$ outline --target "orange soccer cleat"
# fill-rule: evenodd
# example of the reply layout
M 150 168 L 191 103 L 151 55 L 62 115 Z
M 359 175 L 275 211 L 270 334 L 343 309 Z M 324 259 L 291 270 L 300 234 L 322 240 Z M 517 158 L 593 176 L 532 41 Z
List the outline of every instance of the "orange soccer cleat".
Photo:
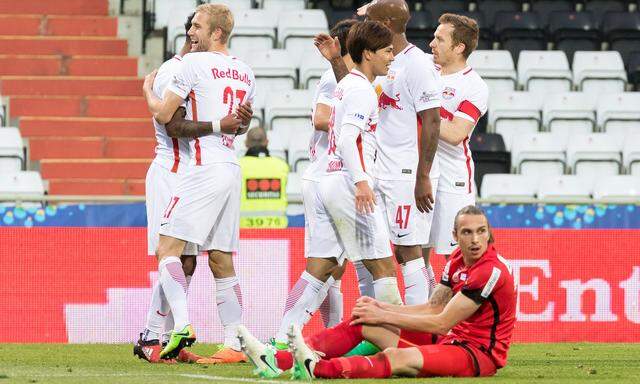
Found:
M 181 349 L 177 357 L 177 361 L 181 362 L 182 363 L 195 363 L 199 360 L 203 358 L 203 356 L 198 355 L 193 352 L 186 349 Z
M 227 347 L 223 347 L 211 356 L 209 357 L 198 359 L 196 362 L 199 364 L 222 364 L 235 363 L 246 362 L 247 358 L 243 352 L 237 351 Z

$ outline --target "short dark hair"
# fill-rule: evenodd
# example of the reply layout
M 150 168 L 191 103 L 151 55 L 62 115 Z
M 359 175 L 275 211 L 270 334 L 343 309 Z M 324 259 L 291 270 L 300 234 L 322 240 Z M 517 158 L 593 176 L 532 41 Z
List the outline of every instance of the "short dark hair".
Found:
M 192 19 L 194 18 L 195 14 L 195 12 L 194 12 L 187 16 L 187 19 L 184 25 L 185 29 L 185 33 L 189 33 L 187 32 L 191 29 L 192 23 Z
M 354 24 L 358 23 L 358 21 L 354 19 L 346 19 L 337 23 L 330 31 L 330 35 L 335 38 L 336 36 L 340 42 L 341 50 L 341 56 L 345 56 L 348 53 L 347 48 L 347 38 L 349 31 Z
M 363 52 L 366 50 L 373 52 L 391 45 L 393 36 L 391 31 L 381 23 L 376 21 L 365 21 L 359 22 L 352 26 L 349 32 L 347 40 L 347 49 L 354 63 L 361 64 L 363 57 Z
M 458 233 L 457 232 L 458 228 L 458 221 L 460 216 L 465 215 L 479 215 L 485 217 L 487 224 L 489 232 L 489 243 L 493 243 L 494 241 L 493 233 L 491 227 L 491 226 L 485 213 L 483 210 L 474 205 L 468 205 L 459 210 L 456 215 L 454 219 L 454 232 Z
M 463 52 L 463 57 L 468 58 L 472 52 L 476 49 L 479 37 L 479 28 L 477 23 L 474 19 L 461 15 L 449 13 L 442 14 L 438 20 L 439 24 L 450 24 L 453 26 L 452 39 L 454 46 L 461 43 L 465 45 L 465 49 Z

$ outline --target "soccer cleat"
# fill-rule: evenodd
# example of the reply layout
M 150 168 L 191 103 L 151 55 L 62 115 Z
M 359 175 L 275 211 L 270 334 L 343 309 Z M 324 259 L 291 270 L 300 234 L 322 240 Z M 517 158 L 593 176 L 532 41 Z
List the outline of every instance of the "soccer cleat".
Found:
M 316 364 L 320 358 L 305 342 L 300 329 L 297 325 L 293 324 L 290 328 L 288 334 L 288 341 L 289 349 L 292 353 L 294 358 L 294 364 L 292 370 L 292 379 L 299 380 L 310 380 L 314 378 L 313 372 Z
M 274 339 L 276 338 L 271 338 L 270 340 L 270 344 L 277 350 L 287 350 L 288 348 L 288 344 L 283 342 L 279 342 Z
M 184 348 L 192 345 L 196 340 L 195 333 L 191 325 L 188 325 L 179 332 L 173 331 L 169 340 L 167 344 L 164 348 L 160 354 L 160 358 L 165 359 L 171 359 L 176 358 L 179 354 L 180 350 Z
M 211 356 L 198 359 L 197 362 L 199 364 L 216 364 L 235 363 L 246 362 L 247 360 L 245 354 L 240 351 L 235 351 L 234 349 L 227 347 L 223 347 Z
M 134 356 L 138 356 L 138 358 L 145 360 L 151 363 L 155 363 L 159 362 L 160 358 L 160 353 L 162 349 L 158 339 L 148 340 L 143 340 L 143 334 L 141 333 L 139 339 L 134 346 L 133 351 Z
M 275 348 L 261 343 L 242 325 L 238 327 L 237 334 L 242 350 L 248 359 L 254 366 L 254 375 L 257 375 L 262 378 L 277 378 L 283 371 L 277 367 L 275 356 Z
M 196 363 L 198 360 L 203 358 L 202 356 L 198 355 L 193 352 L 186 349 L 181 349 L 177 357 L 177 361 L 184 363 Z

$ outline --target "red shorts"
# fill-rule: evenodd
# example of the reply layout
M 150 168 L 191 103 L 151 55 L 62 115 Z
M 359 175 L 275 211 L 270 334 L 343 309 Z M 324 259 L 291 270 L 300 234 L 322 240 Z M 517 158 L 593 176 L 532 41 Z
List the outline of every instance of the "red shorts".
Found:
M 441 377 L 446 376 L 459 377 L 494 376 L 497 370 L 493 361 L 490 356 L 478 349 L 468 344 L 459 343 L 453 344 L 437 344 L 443 339 L 434 334 L 419 332 L 413 332 L 402 330 L 400 336 L 398 348 L 405 348 L 416 347 L 421 353 L 423 357 L 423 366 L 419 377 Z

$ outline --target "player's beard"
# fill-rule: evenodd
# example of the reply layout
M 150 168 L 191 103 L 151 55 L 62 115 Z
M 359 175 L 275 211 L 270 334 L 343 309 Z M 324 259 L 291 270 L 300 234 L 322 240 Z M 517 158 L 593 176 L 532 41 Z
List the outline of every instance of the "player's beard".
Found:
M 191 52 L 205 52 L 209 50 L 209 46 L 208 41 L 206 41 L 201 39 L 200 38 L 194 48 L 192 44 L 192 47 Z

